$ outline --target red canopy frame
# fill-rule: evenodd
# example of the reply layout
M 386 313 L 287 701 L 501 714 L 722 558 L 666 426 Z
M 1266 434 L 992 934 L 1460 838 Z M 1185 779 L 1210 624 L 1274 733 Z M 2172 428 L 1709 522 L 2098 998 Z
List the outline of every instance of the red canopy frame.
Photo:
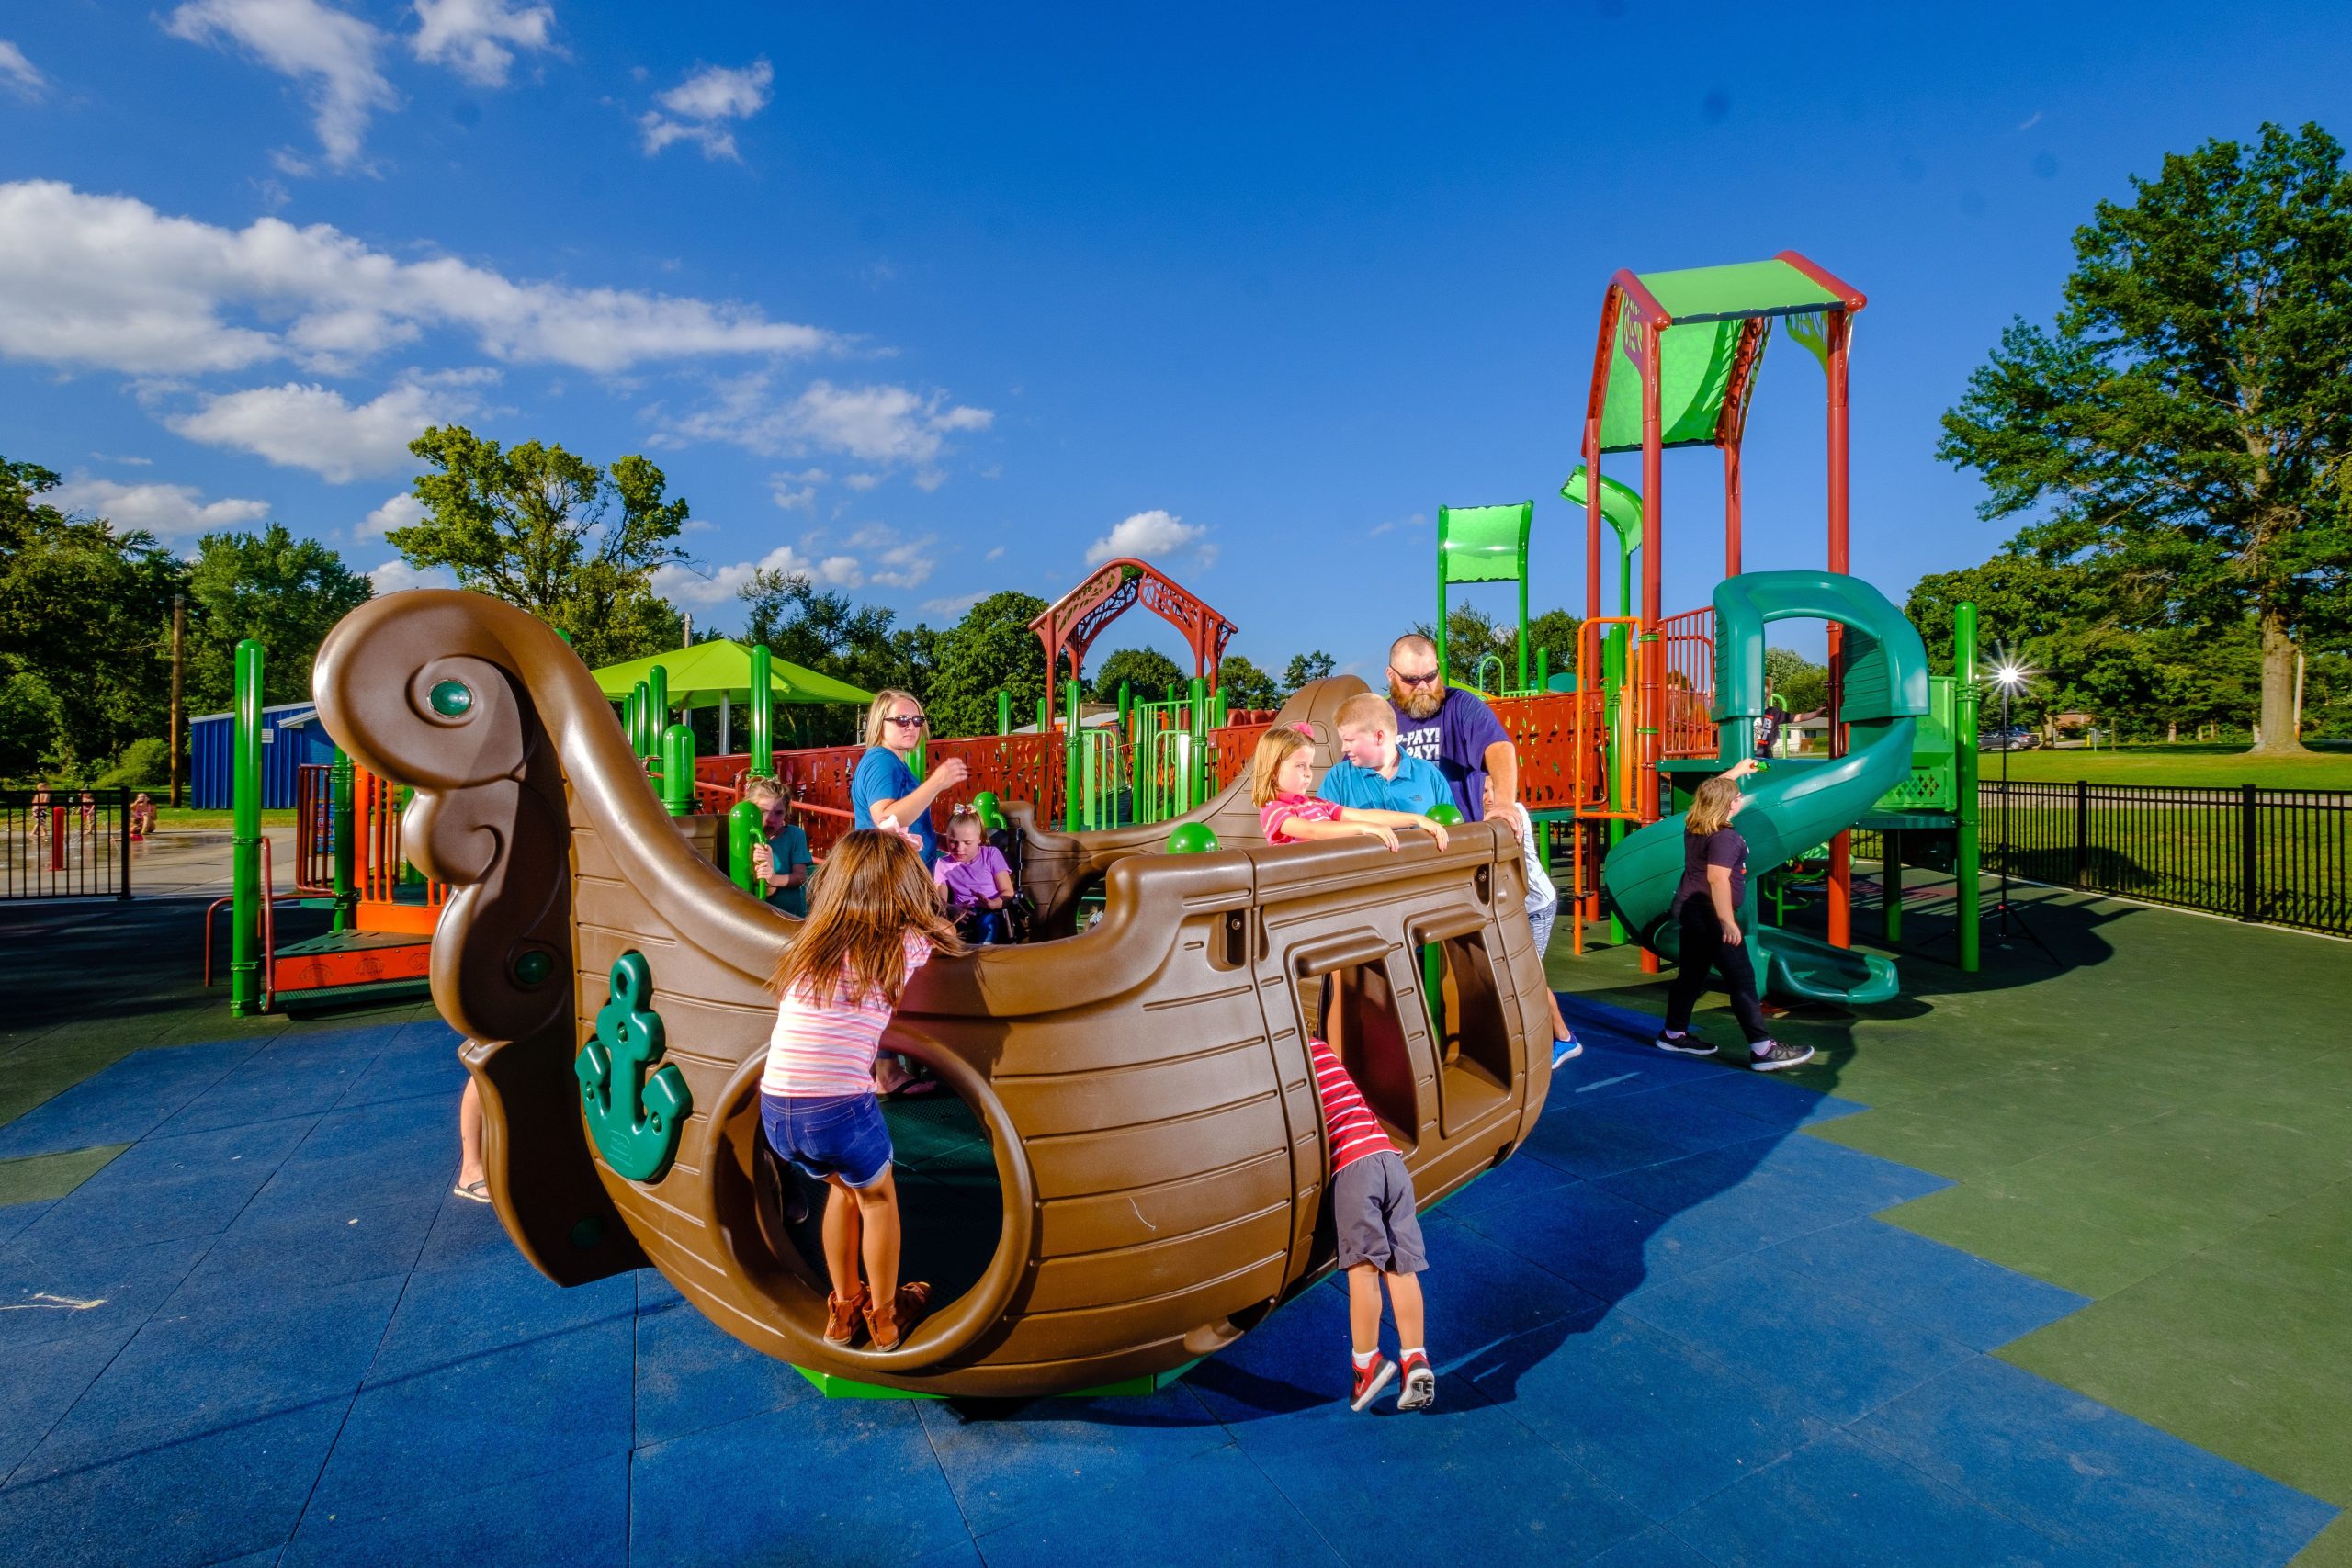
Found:
M 1205 602 L 1147 562 L 1123 558 L 1106 562 L 1029 623 L 1044 647 L 1046 664 L 1046 721 L 1052 724 L 1056 687 L 1062 679 L 1081 680 L 1084 659 L 1094 638 L 1112 622 L 1139 602 L 1182 632 L 1195 660 L 1195 676 L 1206 678 L 1214 694 L 1224 650 L 1238 629 Z M 1064 653 L 1069 661 L 1067 678 L 1060 671 Z

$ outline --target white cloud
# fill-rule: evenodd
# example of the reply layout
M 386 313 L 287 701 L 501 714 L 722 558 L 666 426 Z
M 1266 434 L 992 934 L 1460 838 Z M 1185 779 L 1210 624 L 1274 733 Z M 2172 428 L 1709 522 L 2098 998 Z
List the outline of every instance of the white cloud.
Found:
M 919 586 L 932 575 L 936 564 L 931 552 L 937 536 L 929 534 L 909 540 L 886 525 L 871 524 L 861 527 L 846 540 L 850 547 L 861 552 L 865 577 L 876 585 L 909 589 Z
M 167 418 L 168 427 L 188 439 L 261 456 L 276 465 L 306 468 L 334 483 L 348 482 L 362 476 L 395 471 L 413 462 L 407 445 L 431 424 L 463 415 L 476 406 L 471 399 L 410 382 L 394 388 L 366 403 L 353 406 L 338 392 L 320 385 L 291 383 L 207 397 L 197 412 Z
M 1369 530 L 1368 536 L 1376 537 L 1391 533 L 1401 527 L 1415 527 L 1426 525 L 1427 518 L 1425 514 L 1418 512 L 1400 519 L 1391 519 L 1381 522 Z
M 43 96 L 49 85 L 47 79 L 14 42 L 0 39 L 0 85 L 5 85 L 17 96 L 29 102 L 38 101 Z
M 142 528 L 164 539 L 187 538 L 262 520 L 271 510 L 269 503 L 256 500 L 229 498 L 204 502 L 194 486 L 159 483 L 125 484 L 105 479 L 77 479 L 59 485 L 46 499 L 64 512 L 107 518 L 119 529 Z
M 413 493 L 404 491 L 390 497 L 368 513 L 354 529 L 354 537 L 361 540 L 386 536 L 390 531 L 410 526 L 423 521 L 426 514 L 424 504 Z
M 817 565 L 790 545 L 781 545 L 760 559 L 706 569 L 673 563 L 656 568 L 650 583 L 656 593 L 673 603 L 710 606 L 732 602 L 758 570 L 775 570 L 789 575 L 818 576 Z
M 300 228 L 270 217 L 238 231 L 162 214 L 136 198 L 87 195 L 53 180 L 0 183 L 0 356 L 145 374 L 222 371 L 285 358 L 330 373 L 441 328 L 470 335 L 480 351 L 499 361 L 555 363 L 608 374 L 646 362 L 730 354 L 810 354 L 839 341 L 817 328 L 770 321 L 754 307 L 626 290 L 521 282 L 449 256 L 402 262 L 325 224 Z
M 781 544 L 760 559 L 717 566 L 673 564 L 657 569 L 650 581 L 660 596 L 683 604 L 714 606 L 732 601 L 758 570 L 774 570 L 804 577 L 827 587 L 857 589 L 868 586 L 904 589 L 918 587 L 931 576 L 936 565 L 931 552 L 936 535 L 907 539 L 887 525 L 868 524 L 842 542 L 844 547 L 820 555 L 820 536 L 805 536 L 799 547 Z
M 881 475 L 861 472 L 846 476 L 843 482 L 850 490 L 860 492 L 870 491 L 882 482 Z
M 402 558 L 395 558 L 372 570 L 368 575 L 378 595 L 414 588 L 454 588 L 458 586 L 457 579 L 447 569 L 440 567 L 420 569 L 413 567 Z
M 924 601 L 921 606 L 924 611 L 940 615 L 960 617 L 976 604 L 989 595 L 985 592 L 976 592 Z
M 1154 509 L 1129 515 L 1090 547 L 1084 558 L 1090 566 L 1116 558 L 1177 557 L 1189 554 L 1204 567 L 1214 563 L 1217 547 L 1206 541 L 1206 527 L 1188 524 L 1163 509 Z
M 510 0 L 414 0 L 419 29 L 409 40 L 412 51 L 419 61 L 447 64 L 464 79 L 481 87 L 503 86 L 517 51 L 551 51 L 552 7 L 546 5 L 516 6 Z
M 676 141 L 692 141 L 700 147 L 706 158 L 741 161 L 729 121 L 747 119 L 763 108 L 770 99 L 775 73 L 770 62 L 763 57 L 743 69 L 706 66 L 656 98 L 667 114 L 649 109 L 638 118 L 644 152 L 653 157 Z
M 836 452 L 863 462 L 933 466 L 945 450 L 947 434 L 987 429 L 993 421 L 991 411 L 945 403 L 944 393 L 922 394 L 893 384 L 842 389 L 820 379 L 786 401 L 772 396 L 770 374 L 756 372 L 719 382 L 713 403 L 680 418 L 662 420 L 662 432 L 673 444 L 698 440 L 725 441 L 763 455 L 797 455 L 813 451 Z M 842 481 L 854 491 L 871 488 L 877 477 L 853 473 Z
M 1006 552 L 1006 547 L 1000 545 L 989 549 L 983 557 L 984 562 L 994 562 L 1002 558 Z
M 172 35 L 195 42 L 235 41 L 267 68 L 301 84 L 314 113 L 314 127 L 330 168 L 345 169 L 358 162 L 371 114 L 396 107 L 399 99 L 377 63 L 386 36 L 361 18 L 312 0 L 191 0 L 172 12 L 163 24 Z M 292 173 L 307 172 L 297 160 L 281 156 L 279 164 Z
M 812 468 L 796 473 L 776 473 L 770 476 L 771 494 L 775 505 L 784 510 L 804 509 L 813 511 L 818 487 L 829 481 L 831 477 L 823 468 Z

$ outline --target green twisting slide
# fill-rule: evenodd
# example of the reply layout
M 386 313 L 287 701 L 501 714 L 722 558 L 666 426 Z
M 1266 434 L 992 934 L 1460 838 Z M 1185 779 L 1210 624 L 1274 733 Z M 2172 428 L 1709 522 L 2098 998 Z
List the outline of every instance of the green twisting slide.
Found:
M 1720 727 L 1722 763 L 1726 767 L 1751 752 L 1755 720 L 1765 709 L 1765 626 L 1793 617 L 1835 621 L 1847 628 L 1842 716 L 1848 724 L 1849 750 L 1840 758 L 1776 760 L 1749 784 L 1750 805 L 1736 822 L 1749 846 L 1750 895 L 1742 920 L 1764 988 L 1796 998 L 1848 1003 L 1884 1002 L 1897 994 L 1896 967 L 1883 957 L 1838 948 L 1793 932 L 1759 926 L 1754 918 L 1753 882 L 1763 874 L 1855 824 L 1910 773 L 1916 720 L 1928 711 L 1928 667 L 1924 643 L 1904 615 L 1868 582 L 1842 573 L 1784 571 L 1746 574 L 1724 581 L 1714 592 L 1716 661 L 1713 715 Z M 1668 912 L 1684 865 L 1683 818 L 1679 813 L 1632 834 L 1610 853 L 1602 871 L 1603 894 L 1636 939 L 1667 959 L 1676 958 L 1679 931 Z

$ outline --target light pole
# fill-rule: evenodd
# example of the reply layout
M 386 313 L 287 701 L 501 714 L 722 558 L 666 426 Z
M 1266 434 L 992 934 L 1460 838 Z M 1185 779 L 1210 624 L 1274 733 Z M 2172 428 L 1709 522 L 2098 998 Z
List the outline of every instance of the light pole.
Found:
M 1997 937 L 2004 949 L 2011 945 L 2012 925 L 2055 964 L 2055 956 L 2028 925 L 2022 913 L 2014 908 L 2010 897 L 2011 860 L 2014 845 L 2010 830 L 2009 754 L 2014 743 L 2011 732 L 2011 704 L 2013 694 L 2023 687 L 2032 672 L 2006 656 L 1992 673 L 2001 692 L 2001 850 L 1998 896 L 1995 908 L 1998 917 Z

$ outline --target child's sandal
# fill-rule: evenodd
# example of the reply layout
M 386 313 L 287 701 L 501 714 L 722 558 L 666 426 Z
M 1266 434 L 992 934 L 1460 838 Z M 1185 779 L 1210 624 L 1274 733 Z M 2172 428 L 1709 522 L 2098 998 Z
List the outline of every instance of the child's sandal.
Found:
M 828 1294 L 829 1318 L 823 1336 L 828 1343 L 845 1347 L 853 1343 L 861 1316 L 870 1311 L 869 1292 L 862 1286 L 854 1296 L 845 1299 L 836 1294 Z
M 900 1285 L 891 1304 L 883 1307 L 868 1302 L 865 1308 L 865 1321 L 874 1348 L 881 1350 L 896 1349 L 904 1335 L 922 1316 L 930 1301 L 931 1288 L 927 1282 L 915 1281 Z

